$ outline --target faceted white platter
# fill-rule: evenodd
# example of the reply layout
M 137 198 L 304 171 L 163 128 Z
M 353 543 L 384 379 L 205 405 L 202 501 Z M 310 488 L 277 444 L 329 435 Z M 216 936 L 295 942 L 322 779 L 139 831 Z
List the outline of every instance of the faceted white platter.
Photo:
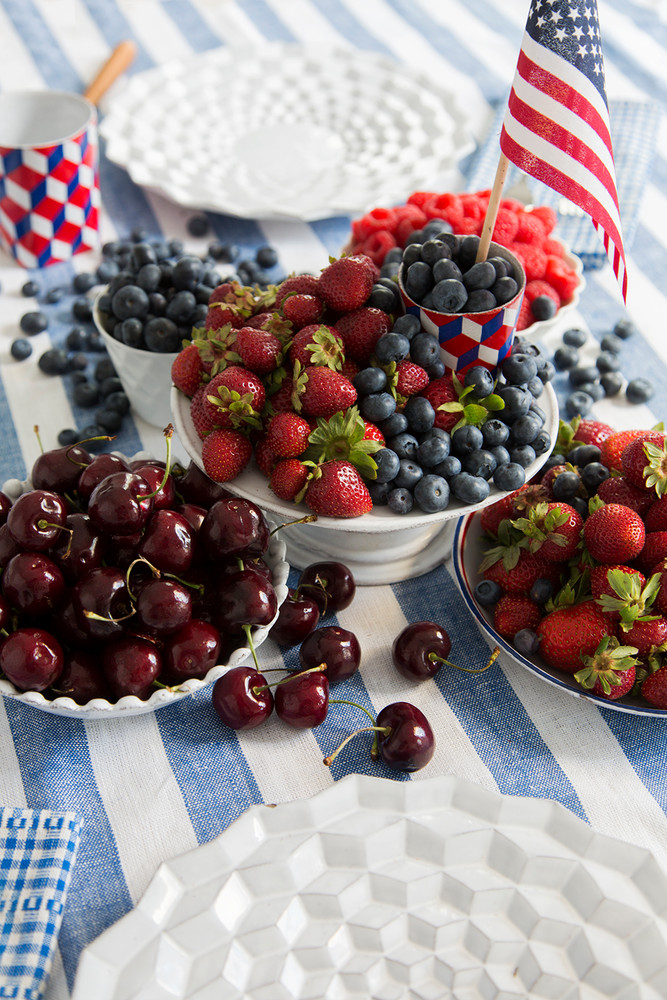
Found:
M 81 957 L 72 1000 L 395 1000 L 602 1000 L 663 1000 L 667 993 L 667 878 L 650 852 L 596 833 L 559 803 L 533 798 L 504 796 L 451 776 L 405 782 L 351 775 L 309 800 L 250 808 L 218 838 L 161 866 L 138 906 L 88 946 Z
M 128 170 L 134 182 L 157 190 L 181 205 L 249 218 L 290 218 L 308 221 L 340 214 L 358 214 L 377 204 L 392 204 L 404 200 L 413 190 L 435 183 L 474 147 L 458 96 L 431 74 L 412 71 L 381 55 L 338 49 L 309 49 L 293 44 L 273 43 L 247 49 L 222 48 L 136 74 L 113 96 L 100 126 L 109 158 Z

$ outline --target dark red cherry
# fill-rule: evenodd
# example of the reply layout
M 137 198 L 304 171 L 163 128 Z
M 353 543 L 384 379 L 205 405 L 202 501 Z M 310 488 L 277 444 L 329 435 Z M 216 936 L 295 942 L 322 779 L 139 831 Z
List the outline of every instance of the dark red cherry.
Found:
M 285 722 L 295 728 L 312 728 L 322 723 L 327 715 L 329 695 L 329 684 L 325 673 L 316 671 L 297 675 L 277 684 L 274 695 L 276 714 Z
M 74 649 L 81 649 L 90 647 L 92 639 L 89 633 L 81 627 L 80 621 L 72 600 L 72 591 L 66 592 L 64 600 L 55 613 L 45 622 L 47 630 L 54 634 L 63 646 Z
M 230 669 L 216 681 L 212 690 L 212 705 L 223 723 L 234 730 L 247 730 L 255 728 L 265 721 L 271 714 L 274 704 L 274 698 L 264 676 L 252 667 L 243 666 Z
M 361 659 L 361 651 L 359 642 L 355 634 L 339 626 L 323 626 L 312 631 L 304 640 L 299 651 L 300 664 L 307 669 L 325 663 L 327 676 L 329 683 L 345 680 L 358 670 Z
M 13 610 L 11 605 L 7 598 L 0 594 L 0 628 L 8 631 L 10 630 Z
M 349 568 L 340 562 L 332 561 L 322 561 L 310 565 L 303 570 L 298 581 L 298 587 L 306 592 L 316 601 L 322 615 L 335 613 L 349 606 L 355 596 L 356 586 L 353 576 Z
M 190 503 L 178 504 L 173 508 L 176 512 L 182 515 L 188 522 L 195 533 L 199 532 L 202 523 L 207 513 L 207 509 L 198 505 Z
M 12 502 L 8 496 L 4 493 L 0 491 L 0 525 L 4 524 L 6 520 L 9 510 L 12 504 Z
M 54 696 L 66 696 L 70 697 L 79 704 L 84 705 L 94 699 L 103 699 L 108 700 L 111 696 L 111 692 L 97 656 L 82 650 L 66 653 L 64 669 L 52 688 Z
M 132 463 L 132 470 L 142 476 L 150 486 L 150 492 L 154 494 L 153 503 L 155 510 L 168 509 L 172 508 L 176 502 L 176 486 L 174 478 L 169 474 L 165 477 L 165 465 L 153 462 L 144 462 L 139 464 Z
M 147 698 L 152 691 L 154 682 L 160 674 L 162 667 L 161 657 L 155 644 L 147 639 L 135 636 L 129 636 L 114 640 L 105 645 L 103 655 L 103 671 L 114 696 L 120 698 L 131 694 L 143 700 Z
M 178 581 L 162 578 L 157 578 L 149 581 L 142 586 L 135 601 L 136 613 L 139 624 L 152 633 L 162 636 L 176 632 L 190 621 L 192 613 L 192 601 L 189 589 Z
M 226 574 L 212 596 L 210 607 L 213 620 L 221 631 L 239 631 L 246 625 L 270 625 L 277 611 L 277 597 L 273 587 L 257 569 L 247 568 Z
M 392 661 L 399 672 L 405 677 L 414 681 L 422 681 L 432 677 L 439 671 L 443 660 L 447 662 L 451 648 L 451 641 L 447 632 L 434 621 L 419 621 L 410 624 L 403 629 L 395 639 L 392 648 Z
M 19 628 L 5 638 L 0 645 L 0 670 L 14 686 L 20 690 L 42 691 L 51 686 L 61 674 L 64 663 L 63 650 L 56 637 L 42 628 Z
M 248 558 L 261 558 L 267 550 L 269 542 L 269 529 L 261 509 L 250 501 L 240 498 L 232 498 L 218 501 L 209 509 L 200 529 L 200 539 L 211 560 L 226 559 L 237 556 Z
M 282 645 L 295 645 L 303 641 L 317 626 L 320 615 L 319 609 L 313 598 L 299 591 L 295 588 L 289 588 L 287 596 L 280 608 L 277 618 L 269 633 L 269 638 Z
M 129 472 L 128 462 L 120 456 L 110 453 L 106 453 L 95 457 L 87 467 L 82 470 L 77 485 L 77 492 L 84 505 L 89 499 L 96 486 L 109 475 L 118 472 Z
M 128 472 L 110 474 L 96 486 L 91 495 L 88 506 L 88 513 L 95 526 L 100 530 L 113 535 L 131 535 L 143 528 L 153 508 L 153 503 L 149 495 L 151 491 L 147 482 L 139 474 Z
M 67 581 L 73 584 L 90 570 L 102 565 L 109 550 L 109 536 L 97 530 L 89 517 L 82 513 L 73 513 L 66 518 L 65 526 L 70 532 L 64 532 L 50 551 L 50 555 L 59 565 Z
M 137 547 L 137 553 L 145 558 L 158 569 L 164 572 L 180 576 L 186 573 L 192 563 L 195 537 L 192 529 L 185 517 L 172 510 L 157 509 L 153 511 L 147 523 L 142 537 Z
M 422 712 L 410 703 L 396 702 L 384 707 L 377 716 L 376 725 L 387 732 L 378 733 L 380 757 L 391 769 L 407 772 L 419 770 L 429 763 L 435 750 L 435 740 L 431 726 Z
M 10 534 L 7 524 L 5 523 L 0 526 L 0 570 L 4 568 L 11 558 L 19 552 L 22 551 L 21 547 Z
M 128 616 L 133 612 L 124 574 L 119 569 L 110 566 L 92 569 L 72 588 L 72 600 L 80 628 L 94 639 L 106 639 L 121 635 L 127 626 Z
M 9 511 L 6 522 L 9 533 L 21 548 L 33 551 L 45 551 L 52 547 L 63 533 L 68 511 L 66 502 L 59 494 L 45 490 L 31 490 L 18 497 Z
M 33 488 L 65 493 L 71 493 L 76 490 L 79 478 L 84 468 L 92 462 L 92 456 L 88 451 L 79 445 L 74 445 L 50 450 L 38 456 L 32 466 L 31 477 Z
M 203 679 L 212 668 L 220 663 L 221 639 L 219 630 L 211 623 L 198 619 L 192 619 L 176 632 L 166 638 L 163 652 L 164 672 L 169 684 L 176 684 L 191 678 Z
M 49 614 L 62 603 L 65 592 L 65 579 L 59 567 L 50 557 L 38 552 L 20 552 L 12 558 L 3 571 L 1 579 L 3 594 L 17 610 L 32 617 Z
M 194 462 L 190 462 L 186 470 L 179 474 L 175 473 L 177 491 L 186 503 L 191 503 L 202 506 L 208 509 L 218 500 L 230 498 L 232 496 L 229 491 L 220 484 L 211 480 Z

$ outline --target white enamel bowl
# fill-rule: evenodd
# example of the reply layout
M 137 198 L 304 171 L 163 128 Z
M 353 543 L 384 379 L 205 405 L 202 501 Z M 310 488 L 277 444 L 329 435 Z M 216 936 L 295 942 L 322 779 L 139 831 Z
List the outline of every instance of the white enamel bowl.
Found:
M 375 507 L 371 513 L 354 518 L 319 517 L 316 523 L 290 525 L 281 529 L 280 534 L 286 541 L 288 563 L 301 569 L 315 561 L 331 559 L 344 562 L 352 571 L 358 584 L 388 584 L 420 575 L 440 564 L 451 550 L 453 526 L 458 519 L 471 511 L 490 505 L 506 495 L 492 485 L 489 497 L 478 505 L 452 504 L 441 513 L 427 514 L 414 510 L 405 515 L 395 515 L 386 507 Z M 290 522 L 311 513 L 305 506 L 279 500 L 270 490 L 266 479 L 253 463 L 239 476 L 224 486 L 232 492 L 251 500 L 283 522 Z M 190 414 L 190 400 L 174 387 L 170 396 L 173 421 L 180 442 L 192 460 L 202 469 L 201 442 L 194 428 Z M 548 383 L 538 402 L 546 415 L 546 428 L 554 442 L 558 429 L 558 404 L 552 387 Z M 526 470 L 527 479 L 532 478 L 548 458 L 548 452 L 535 460 Z
M 89 720 L 127 717 L 147 713 L 173 704 L 203 688 L 212 684 L 228 670 L 250 659 L 252 654 L 249 646 L 242 646 L 232 652 L 225 663 L 212 667 L 203 679 L 188 679 L 174 689 L 157 689 L 145 700 L 132 696 L 126 696 L 113 703 L 105 699 L 94 699 L 84 705 L 79 704 L 69 697 L 61 696 L 50 700 L 42 692 L 18 690 L 8 679 L 0 679 L 0 694 L 23 703 L 53 714 Z M 279 533 L 272 535 L 269 548 L 264 558 L 271 571 L 279 608 L 287 596 L 287 581 L 289 566 L 285 560 L 285 543 Z M 22 481 L 15 479 L 3 483 L 2 491 L 12 500 L 33 487 L 30 480 Z M 266 638 L 277 614 L 269 625 L 255 628 L 252 633 L 254 647 L 258 648 Z M 149 458 L 148 452 L 138 452 L 131 460 Z

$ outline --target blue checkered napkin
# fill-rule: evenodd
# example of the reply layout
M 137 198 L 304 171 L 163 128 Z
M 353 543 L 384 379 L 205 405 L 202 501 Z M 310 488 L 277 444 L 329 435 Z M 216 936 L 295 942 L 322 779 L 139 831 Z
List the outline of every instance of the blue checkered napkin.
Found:
M 609 114 L 616 173 L 616 179 L 625 250 L 630 248 L 637 227 L 642 196 L 649 177 L 659 129 L 661 108 L 657 102 L 645 101 L 616 100 L 609 102 Z M 600 268 L 607 260 L 604 249 L 589 217 L 557 193 L 510 164 L 504 186 L 503 194 L 511 194 L 514 184 L 530 193 L 533 203 L 553 206 L 558 215 L 556 233 L 583 262 L 586 268 Z M 472 191 L 484 189 L 492 186 L 500 153 L 499 137 L 505 110 L 504 105 L 496 116 L 486 139 L 476 155 L 472 158 L 466 186 Z
M 26 1000 L 40 1000 L 48 981 L 63 914 L 67 892 L 79 842 L 82 820 L 75 812 L 3 808 L 0 812 L 0 996 Z

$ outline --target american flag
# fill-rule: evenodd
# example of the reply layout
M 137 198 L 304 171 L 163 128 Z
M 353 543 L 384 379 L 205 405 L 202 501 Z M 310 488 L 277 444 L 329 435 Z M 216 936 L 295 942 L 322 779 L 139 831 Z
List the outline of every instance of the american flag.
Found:
M 516 166 L 561 194 L 588 214 L 602 240 L 625 299 L 627 279 L 606 95 L 604 68 L 596 0 L 532 0 L 516 71 L 500 137 L 501 152 Z

